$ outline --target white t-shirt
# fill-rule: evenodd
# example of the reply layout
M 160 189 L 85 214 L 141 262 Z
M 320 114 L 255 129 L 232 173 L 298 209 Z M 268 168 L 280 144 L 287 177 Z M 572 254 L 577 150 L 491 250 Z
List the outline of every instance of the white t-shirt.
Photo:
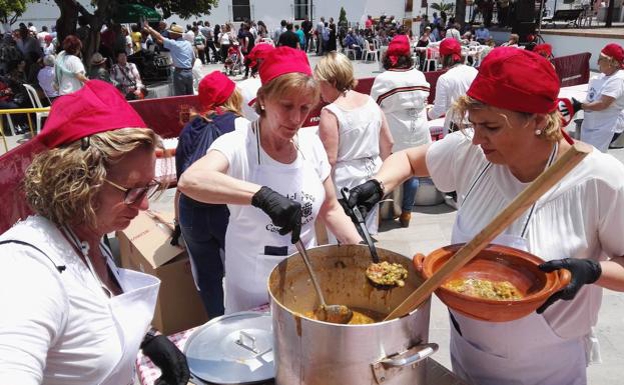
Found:
M 122 357 L 120 336 L 110 310 L 107 297 L 94 277 L 59 230 L 50 222 L 43 217 L 33 216 L 17 224 L 1 236 L 0 240 L 21 239 L 36 246 L 48 255 L 54 263 L 38 251 L 30 247 L 13 243 L 1 245 L 0 259 L 3 263 L 0 272 L 0 356 L 0 384 L 90 385 L 101 383 Z M 61 274 L 55 268 L 55 264 L 67 266 Z
M 525 234 L 530 252 L 546 260 L 574 258 L 601 260 L 624 255 L 624 238 L 621 233 L 624 226 L 624 165 L 609 155 L 594 150 L 562 180 L 539 200 L 527 226 Z M 483 175 L 466 200 L 466 194 L 476 177 L 488 163 L 480 147 L 471 144 L 472 131 L 450 133 L 430 146 L 426 156 L 428 170 L 437 188 L 443 191 L 456 191 L 460 207 L 456 221 L 464 231 L 471 231 L 473 236 L 481 230 L 519 194 L 528 185 L 517 180 L 505 165 L 492 165 Z M 587 335 L 596 322 L 603 291 L 598 285 L 585 285 L 572 301 L 558 301 L 545 311 L 544 316 L 556 334 L 563 338 L 574 338 Z M 517 236 L 521 235 L 528 216 L 527 211 L 503 233 Z
M 259 77 L 251 77 L 237 84 L 243 98 L 242 112 L 245 118 L 251 121 L 258 119 L 259 117 L 254 108 L 255 103 L 258 89 L 262 86 L 261 81 Z
M 258 160 L 258 148 L 255 132 L 251 129 L 253 122 L 249 122 L 246 128 L 238 128 L 234 131 L 225 134 L 216 139 L 209 148 L 208 152 L 215 150 L 220 152 L 227 158 L 229 165 L 227 174 L 235 178 L 243 180 L 249 180 L 251 172 L 251 165 L 257 164 Z M 323 181 L 331 174 L 331 168 L 325 150 L 319 137 L 312 132 L 300 131 L 296 137 L 296 142 L 302 156 L 314 166 L 321 181 Z M 260 157 L 263 164 L 271 166 L 289 168 L 294 164 L 288 165 L 276 161 L 266 154 L 264 150 L 260 147 Z M 237 217 L 244 206 L 238 205 L 228 205 L 230 212 L 230 220 Z
M 431 142 L 431 138 L 427 124 L 427 118 L 425 110 L 430 86 L 423 73 L 416 69 L 402 70 L 387 70 L 376 77 L 371 90 L 371 96 L 381 108 L 385 115 L 394 141 L 393 151 L 397 152 L 408 148 Z
M 82 88 L 83 84 L 80 80 L 70 74 L 66 74 L 64 70 L 60 70 L 61 75 L 59 80 L 59 95 L 63 95 L 70 94 Z M 76 56 L 72 55 L 60 54 L 56 65 L 59 63 L 69 72 L 73 74 L 81 73 L 85 75 L 85 68 L 81 60 Z
M 471 84 L 475 78 L 478 72 L 475 68 L 464 64 L 460 64 L 450 68 L 447 72 L 440 76 L 436 84 L 436 90 L 434 106 L 428 113 L 429 119 L 435 119 L 447 114 L 445 121 L 444 127 L 445 133 L 448 132 L 452 118 L 448 114 L 448 112 L 452 105 L 460 96 L 465 95 Z
M 601 74 L 596 78 L 590 80 L 588 87 L 587 98 L 587 102 L 592 102 L 600 99 L 603 95 L 611 97 L 615 99 L 607 109 L 600 111 L 592 111 L 584 110 L 584 118 L 581 131 L 581 139 L 593 145 L 605 152 L 611 139 L 610 135 L 615 132 L 621 132 L 622 128 L 618 125 L 624 123 L 620 120 L 624 107 L 624 70 L 618 70 L 615 74 L 608 76 Z M 604 136 L 606 140 L 600 140 Z

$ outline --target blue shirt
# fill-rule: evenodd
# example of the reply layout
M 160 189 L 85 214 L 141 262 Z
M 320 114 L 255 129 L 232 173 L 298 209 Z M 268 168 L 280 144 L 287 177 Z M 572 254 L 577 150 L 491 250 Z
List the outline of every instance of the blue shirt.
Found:
M 476 39 L 481 39 L 485 40 L 489 38 L 490 37 L 490 33 L 488 29 L 486 28 L 480 28 L 476 30 Z
M 190 42 L 187 41 L 182 38 L 175 40 L 164 38 L 163 41 L 163 46 L 168 49 L 169 49 L 174 67 L 178 68 L 191 69 L 193 65 L 194 57 L 193 48 Z

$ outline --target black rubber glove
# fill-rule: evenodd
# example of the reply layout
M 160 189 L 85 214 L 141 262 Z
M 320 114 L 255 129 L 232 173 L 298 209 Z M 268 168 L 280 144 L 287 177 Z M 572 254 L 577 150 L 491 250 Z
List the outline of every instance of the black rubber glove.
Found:
M 569 270 L 571 274 L 571 280 L 569 284 L 561 290 L 551 295 L 542 306 L 537 309 L 537 313 L 541 314 L 551 305 L 559 299 L 566 300 L 572 300 L 584 284 L 592 284 L 598 280 L 602 272 L 601 266 L 598 262 L 587 259 L 567 258 L 565 259 L 550 261 L 539 265 L 539 269 L 548 273 L 563 268 Z
M 279 234 L 283 235 L 291 233 L 291 241 L 293 244 L 300 240 L 301 224 L 301 218 L 302 216 L 300 203 L 292 200 L 276 192 L 268 187 L 264 186 L 252 197 L 252 205 L 259 208 L 267 214 L 271 219 L 274 225 L 280 227 Z
M 573 97 L 571 98 L 573 110 L 573 115 L 577 113 L 578 111 L 582 110 L 582 102 Z
M 181 235 L 181 229 L 179 224 L 176 224 L 174 229 L 170 243 L 173 246 L 179 246 L 179 239 Z
M 383 199 L 384 192 L 379 181 L 375 179 L 372 179 L 360 185 L 355 187 L 349 191 L 349 198 L 346 204 L 350 207 L 354 207 L 357 205 L 364 219 L 377 203 Z M 357 223 L 357 218 L 353 220 Z
M 187 385 L 190 377 L 190 374 L 186 358 L 173 342 L 170 341 L 166 336 L 162 335 L 153 336 L 148 333 L 140 346 L 144 353 L 162 372 L 162 376 L 155 381 L 154 385 Z

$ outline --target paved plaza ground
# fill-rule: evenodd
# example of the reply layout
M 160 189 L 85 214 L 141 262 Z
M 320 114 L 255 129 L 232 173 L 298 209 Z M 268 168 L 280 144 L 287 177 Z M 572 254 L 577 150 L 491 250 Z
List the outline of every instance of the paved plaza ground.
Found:
M 377 237 L 379 247 L 389 249 L 407 256 L 412 256 L 416 253 L 427 253 L 450 243 L 451 232 L 456 213 L 455 210 L 444 204 L 434 206 L 416 206 L 413 211 L 413 217 L 409 228 L 401 228 L 396 221 L 384 221 Z M 624 329 L 620 330 L 624 316 L 624 294 L 610 291 L 605 291 L 597 328 L 598 335 L 602 350 L 602 364 L 589 366 L 589 385 L 614 385 L 624 383 L 621 378 L 624 370 Z M 449 329 L 448 310 L 434 295 L 433 299 L 430 328 L 430 341 L 438 343 L 441 349 L 432 357 L 450 369 L 449 347 Z M 355 62 L 356 78 L 374 77 L 379 71 L 379 64 Z M 167 194 L 152 206 L 156 209 L 171 210 L 172 196 Z M 624 150 L 608 150 L 617 159 L 624 162 Z M 206 65 L 203 70 L 206 74 L 216 69 L 221 69 L 222 65 Z M 310 55 L 310 61 L 313 68 L 319 58 L 314 55 Z M 14 147 L 16 140 L 10 139 Z

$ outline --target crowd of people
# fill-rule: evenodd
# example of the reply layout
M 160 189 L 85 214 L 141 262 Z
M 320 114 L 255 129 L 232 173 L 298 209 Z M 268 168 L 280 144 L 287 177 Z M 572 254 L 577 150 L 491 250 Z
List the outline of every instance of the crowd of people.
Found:
M 457 211 L 451 242 L 468 242 L 527 185 L 575 144 L 562 127 L 580 110 L 585 116 L 580 138 L 601 151 L 594 151 L 493 242 L 526 250 L 547 260 L 540 270 L 569 269 L 572 281 L 531 315 L 516 321 L 496 323 L 474 320 L 450 309 L 452 370 L 466 381 L 487 385 L 503 384 L 522 379 L 524 384 L 587 384 L 586 367 L 598 350 L 594 333 L 603 288 L 624 292 L 624 239 L 619 232 L 624 222 L 624 165 L 605 153 L 614 135 L 624 131 L 624 48 L 614 43 L 602 48 L 598 61 L 600 75 L 589 83 L 587 100 L 573 100 L 562 107 L 559 98 L 560 84 L 549 45 L 520 49 L 515 34 L 501 47 L 492 47 L 477 68 L 466 63 L 463 45 L 492 43 L 487 22 L 472 30 L 436 13 L 432 24 L 423 23 L 421 35 L 415 38 L 394 18 L 367 19 L 362 28 L 349 28 L 321 18 L 315 26 L 307 17 L 299 27 L 284 21 L 272 32 L 261 22 L 246 21 L 239 27 L 198 22 L 184 27 L 176 24 L 109 26 L 102 33 L 102 45 L 90 58 L 88 72 L 82 59 L 86 24 L 81 20 L 79 29 L 59 42 L 47 29 L 39 33 L 24 25 L 4 42 L 2 54 L 16 58 L 5 68 L 9 101 L 0 101 L 0 108 L 16 108 L 20 85 L 37 83 L 54 105 L 38 140 L 47 148 L 33 160 L 24 177 L 26 200 L 34 214 L 0 236 L 0 247 L 8 262 L 0 271 L 0 292 L 18 291 L 20 296 L 0 296 L 0 307 L 7 310 L 0 319 L 0 383 L 31 383 L 122 384 L 131 382 L 136 355 L 140 348 L 162 371 L 161 384 L 187 383 L 189 372 L 186 359 L 175 345 L 149 327 L 160 281 L 148 275 L 117 268 L 103 236 L 125 228 L 164 186 L 155 176 L 156 151 L 163 143 L 126 101 L 144 98 L 147 89 L 137 65 L 129 60 L 145 50 L 166 52 L 174 67 L 172 78 L 175 95 L 193 94 L 193 67 L 199 63 L 221 62 L 225 67 L 206 76 L 197 83 L 198 109 L 181 131 L 176 152 L 175 243 L 184 244 L 194 265 L 193 276 L 207 314 L 212 317 L 256 308 L 268 302 L 267 279 L 274 266 L 296 251 L 295 243 L 317 246 L 317 223 L 325 225 L 331 243 L 356 244 L 363 240 L 348 212 L 358 205 L 370 234 L 378 232 L 378 203 L 396 188 L 402 191 L 400 226 L 409 227 L 416 193 L 422 178 L 430 178 L 440 191 L 454 193 Z M 385 71 L 376 77 L 369 95 L 356 91 L 353 61 L 338 49 L 363 50 L 369 43 L 388 46 L 380 60 Z M 427 104 L 432 87 L 415 61 L 414 48 L 436 43 L 445 73 L 438 78 L 433 105 Z M 318 131 L 300 129 L 321 100 L 326 103 L 321 110 Z M 426 121 L 444 117 L 444 138 L 433 142 Z M 245 71 L 246 80 L 236 83 L 226 75 Z M 313 69 L 308 61 L 308 52 L 323 56 Z M 480 8 L 485 22 L 491 1 Z M 348 200 L 339 199 L 341 189 L 349 189 Z

